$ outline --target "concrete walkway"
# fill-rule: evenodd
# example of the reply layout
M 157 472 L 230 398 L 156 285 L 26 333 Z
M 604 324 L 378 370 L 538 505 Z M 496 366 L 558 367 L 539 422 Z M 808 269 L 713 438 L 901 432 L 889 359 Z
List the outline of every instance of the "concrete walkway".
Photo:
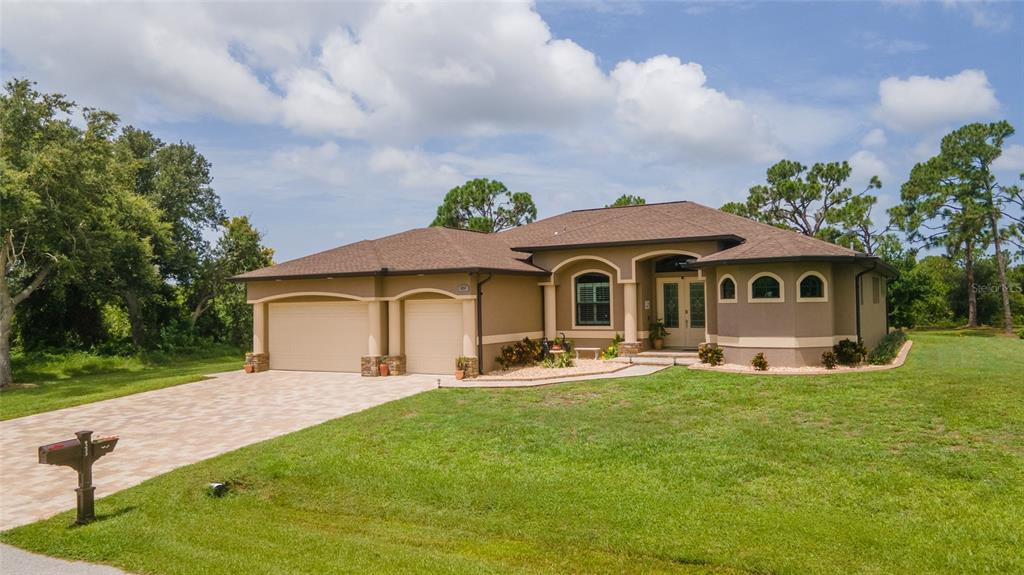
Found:
M 7 575 L 128 575 L 124 571 L 110 566 L 93 564 L 79 561 L 69 561 L 31 553 L 8 545 L 0 544 L 0 573 Z
M 0 531 L 29 523 L 75 507 L 76 473 L 69 468 L 37 464 L 37 446 L 75 437 L 75 430 L 92 429 L 99 435 L 120 435 L 115 451 L 99 460 L 94 468 L 97 499 L 169 471 L 235 449 L 437 387 L 439 383 L 455 378 L 417 375 L 381 379 L 363 378 L 358 374 L 272 371 L 250 375 L 239 371 L 217 375 L 207 380 L 0 422 Z M 96 507 L 102 513 L 102 501 Z
M 501 388 L 532 387 L 579 381 L 621 378 L 650 375 L 671 366 L 668 365 L 634 364 L 624 369 L 612 372 L 557 378 L 534 380 L 465 379 L 465 380 L 446 379 L 441 382 L 441 387 L 452 388 Z

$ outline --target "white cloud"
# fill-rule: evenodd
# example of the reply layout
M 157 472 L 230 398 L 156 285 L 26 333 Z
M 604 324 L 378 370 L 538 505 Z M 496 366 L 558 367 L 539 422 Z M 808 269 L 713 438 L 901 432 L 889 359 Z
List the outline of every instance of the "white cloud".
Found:
M 418 150 L 405 150 L 392 147 L 386 147 L 374 151 L 369 160 L 369 168 L 375 173 L 396 175 L 402 186 L 429 188 L 445 191 L 463 182 L 466 178 L 460 174 L 458 170 L 446 163 L 430 157 Z
M 1001 171 L 1024 172 L 1024 145 L 1016 144 L 1011 144 L 1004 147 L 1002 155 L 993 162 L 993 168 Z
M 874 128 L 867 133 L 861 140 L 861 145 L 864 147 L 869 147 L 874 148 L 886 146 L 888 140 L 885 131 L 880 128 Z
M 903 131 L 919 131 L 938 126 L 992 116 L 1001 107 L 984 71 L 967 69 L 957 74 L 943 78 L 936 78 L 925 76 L 911 76 L 905 80 L 895 77 L 886 78 L 879 84 L 879 105 L 876 111 L 878 118 L 891 128 Z
M 888 166 L 885 162 L 872 152 L 867 150 L 859 150 L 851 156 L 848 161 L 851 167 L 851 181 L 857 188 L 866 186 L 872 176 L 876 176 L 884 183 L 888 183 L 892 176 Z
M 329 141 L 317 146 L 300 146 L 277 150 L 271 155 L 270 164 L 276 171 L 302 177 L 313 179 L 334 185 L 342 185 L 348 182 L 343 164 L 345 160 L 340 147 L 334 142 Z
M 741 101 L 732 99 L 724 93 L 706 86 L 706 77 L 701 66 L 695 63 L 682 63 L 678 58 L 660 55 L 640 63 L 625 61 L 618 64 L 610 75 L 617 85 L 617 116 L 628 131 L 670 154 L 697 159 L 743 158 L 755 161 L 763 161 L 776 157 L 778 152 L 765 123 Z
M 594 55 L 571 41 L 553 38 L 544 20 L 526 3 L 478 4 L 438 3 L 405 5 L 385 4 L 357 30 L 337 30 L 324 41 L 315 69 L 281 75 L 286 88 L 285 111 L 287 125 L 308 133 L 333 132 L 383 142 L 402 142 L 436 134 L 487 134 L 573 125 L 610 99 L 610 85 L 596 64 Z
M 943 0 L 944 7 L 951 9 L 957 9 L 966 13 L 971 19 L 972 25 L 977 28 L 1001 32 L 1007 31 L 1012 27 L 1014 10 L 1002 9 L 1006 6 L 1013 6 L 1014 2 L 989 2 L 981 0 Z
M 14 64 L 44 84 L 44 88 L 70 93 L 84 105 L 106 107 L 135 118 L 155 120 L 176 120 L 204 116 L 216 116 L 234 120 L 269 123 L 276 119 L 278 111 L 277 98 L 255 72 L 231 56 L 232 39 L 210 17 L 201 5 L 191 5 L 187 11 L 165 4 L 129 5 L 55 4 L 13 3 L 4 6 L 3 35 L 7 70 Z
M 861 121 L 857 114 L 846 108 L 795 103 L 780 100 L 769 95 L 759 94 L 747 99 L 748 104 L 769 129 L 773 138 L 779 143 L 785 153 L 802 157 L 820 154 L 822 149 L 849 141 L 861 127 Z
M 884 38 L 878 34 L 869 32 L 862 35 L 861 41 L 865 49 L 891 55 L 896 55 L 910 53 L 917 53 L 929 50 L 929 45 L 922 42 L 904 39 L 894 38 Z

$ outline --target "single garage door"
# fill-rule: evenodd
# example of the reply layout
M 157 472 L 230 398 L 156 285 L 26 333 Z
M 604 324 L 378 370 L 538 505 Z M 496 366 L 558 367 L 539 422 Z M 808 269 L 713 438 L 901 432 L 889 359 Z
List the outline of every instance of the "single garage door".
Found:
M 360 358 L 368 352 L 368 305 L 362 302 L 295 302 L 295 303 L 269 303 L 269 357 L 271 369 L 286 370 L 360 372 Z
M 454 373 L 456 358 L 462 354 L 462 301 L 444 300 L 407 300 L 405 304 L 405 334 L 407 369 L 411 373 L 444 374 Z

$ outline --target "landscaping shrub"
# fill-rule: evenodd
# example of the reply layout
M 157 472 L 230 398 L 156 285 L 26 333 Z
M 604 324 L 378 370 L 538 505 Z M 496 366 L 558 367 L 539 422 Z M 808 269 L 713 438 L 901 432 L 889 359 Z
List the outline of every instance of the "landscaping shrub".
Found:
M 714 366 L 717 366 L 722 364 L 724 360 L 724 349 L 714 344 L 702 344 L 698 350 L 698 356 L 701 362 L 707 364 Z
M 570 353 L 566 352 L 561 353 L 549 354 L 541 363 L 542 366 L 546 368 L 563 368 L 574 367 L 574 361 Z
M 540 343 L 525 337 L 523 340 L 503 347 L 501 349 L 500 355 L 496 357 L 496 361 L 501 368 L 506 369 L 513 366 L 528 365 L 533 365 L 539 360 L 542 352 Z
M 619 356 L 619 344 L 624 341 L 624 337 L 620 334 L 616 333 L 611 344 L 606 349 L 602 351 L 601 356 L 602 359 L 612 359 Z
M 827 369 L 835 369 L 839 362 L 836 354 L 832 351 L 825 351 L 822 355 L 821 361 L 823 366 Z
M 901 329 L 887 334 L 871 352 L 868 356 L 868 362 L 874 365 L 885 365 L 891 363 L 895 358 L 906 340 L 906 335 Z
M 769 366 L 767 359 L 765 357 L 763 352 L 759 352 L 751 359 L 751 364 L 755 370 L 760 371 L 766 371 Z
M 854 342 L 848 339 L 844 339 L 833 346 L 833 353 L 835 353 L 838 363 L 846 366 L 855 367 L 864 361 L 868 353 L 861 340 Z

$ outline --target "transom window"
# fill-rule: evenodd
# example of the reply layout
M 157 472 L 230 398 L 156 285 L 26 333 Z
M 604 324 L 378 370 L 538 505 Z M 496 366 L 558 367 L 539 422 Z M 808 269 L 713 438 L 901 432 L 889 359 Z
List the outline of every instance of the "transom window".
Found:
M 576 325 L 611 326 L 611 305 L 610 280 L 609 276 L 598 273 L 587 273 L 577 277 L 575 286 L 576 306 Z
M 736 284 L 732 278 L 724 278 L 720 285 L 720 299 L 727 300 L 731 300 L 736 299 Z
M 662 258 L 656 261 L 654 265 L 654 271 L 657 273 L 670 273 L 688 271 L 693 271 L 696 269 L 691 267 L 696 258 L 694 256 L 680 255 L 675 255 Z
M 816 275 L 808 275 L 802 279 L 799 285 L 800 295 L 801 298 L 825 298 L 824 283 L 822 279 Z
M 779 281 L 773 277 L 765 275 L 761 276 L 754 280 L 751 286 L 751 297 L 754 299 L 781 299 L 781 287 Z

